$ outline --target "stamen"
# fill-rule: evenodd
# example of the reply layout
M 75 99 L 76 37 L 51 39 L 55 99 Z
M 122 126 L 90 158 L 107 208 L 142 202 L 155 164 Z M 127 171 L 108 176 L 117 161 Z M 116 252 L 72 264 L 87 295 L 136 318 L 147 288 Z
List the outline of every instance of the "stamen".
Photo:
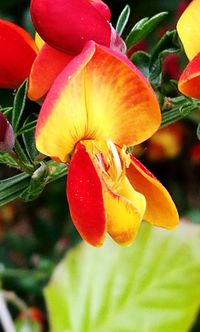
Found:
M 129 153 L 127 151 L 127 147 L 124 145 L 120 151 L 120 156 L 122 161 L 126 168 L 129 168 L 131 162 L 131 158 Z
M 107 145 L 110 153 L 112 166 L 113 166 L 116 172 L 116 178 L 120 177 L 122 170 L 120 158 L 117 150 L 114 144 L 111 140 L 107 140 Z
M 113 189 L 117 189 L 121 184 L 122 181 L 126 175 L 126 170 L 129 166 L 131 161 L 129 153 L 127 153 L 127 148 L 125 145 L 120 149 L 117 148 L 111 140 L 107 140 L 102 143 L 103 142 L 96 141 L 92 142 L 92 147 L 93 153 L 104 176 L 106 177 Z

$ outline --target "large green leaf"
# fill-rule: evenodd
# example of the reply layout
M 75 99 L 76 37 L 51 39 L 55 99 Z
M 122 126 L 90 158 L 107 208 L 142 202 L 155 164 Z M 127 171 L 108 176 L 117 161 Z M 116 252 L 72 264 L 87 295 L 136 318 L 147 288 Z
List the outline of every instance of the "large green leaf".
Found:
M 100 249 L 94 248 L 86 244 L 81 244 L 70 252 L 66 256 L 56 269 L 54 274 L 45 292 L 51 328 L 51 332 L 109 332 L 187 332 L 194 319 L 200 302 L 200 259 L 199 250 L 200 230 L 199 226 L 183 224 L 174 231 L 168 231 L 150 227 L 144 224 L 141 228 L 137 239 L 131 247 L 120 247 L 109 241 Z

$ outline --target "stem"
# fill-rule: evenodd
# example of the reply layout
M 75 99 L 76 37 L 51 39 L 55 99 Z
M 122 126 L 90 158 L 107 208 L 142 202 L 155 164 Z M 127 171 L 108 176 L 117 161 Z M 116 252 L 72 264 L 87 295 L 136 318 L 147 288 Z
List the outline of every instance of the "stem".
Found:
M 22 278 L 30 276 L 30 275 L 37 280 L 40 281 L 47 280 L 45 279 L 49 277 L 49 274 L 43 271 L 39 271 L 27 270 L 7 268 L 0 271 L 0 278 L 6 278 L 4 277 L 13 278 Z
M 22 171 L 30 175 L 31 177 L 33 173 L 33 170 L 32 170 L 28 167 L 19 159 L 17 155 L 14 151 L 10 151 L 9 153 L 14 160 L 15 160 L 19 167 L 21 171 Z
M 0 293 L 0 320 L 2 324 L 2 326 L 4 330 L 4 332 L 16 332 L 15 326 L 14 325 L 10 314 L 7 307 L 4 296 L 2 290 Z
M 178 97 L 172 98 L 168 98 L 166 97 L 163 105 L 162 120 L 161 127 L 164 127 L 172 123 L 182 119 L 187 116 L 191 115 L 193 111 L 198 111 L 200 108 L 200 104 L 199 100 L 183 97 L 185 96 L 180 96 Z
M 8 301 L 12 303 L 16 306 L 19 311 L 24 313 L 25 318 L 27 321 L 31 319 L 30 314 L 28 310 L 28 308 L 25 302 L 20 298 L 13 292 L 7 291 L 3 291 L 2 293 L 4 294 L 4 298 Z

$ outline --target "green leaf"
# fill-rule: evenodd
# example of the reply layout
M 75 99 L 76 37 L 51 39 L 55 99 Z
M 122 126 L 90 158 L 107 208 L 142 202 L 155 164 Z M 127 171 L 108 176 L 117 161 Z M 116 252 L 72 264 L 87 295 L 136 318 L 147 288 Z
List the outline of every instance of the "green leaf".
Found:
M 30 172 L 33 167 L 33 166 L 30 161 L 24 150 L 18 140 L 17 138 L 15 141 L 15 148 L 14 146 L 17 155 L 19 159 L 20 159 L 23 164 L 29 168 L 30 168 Z
M 13 108 L 12 107 L 8 107 L 2 108 L 0 106 L 0 111 L 5 114 L 8 112 L 8 113 L 12 111 Z
M 0 206 L 1 206 L 17 198 L 24 190 L 28 185 L 30 180 L 30 179 L 29 175 L 25 173 L 22 173 L 15 176 L 2 180 L 0 180 Z
M 35 114 L 31 114 L 25 121 L 24 124 L 23 137 L 24 144 L 26 149 L 27 153 L 32 161 L 35 159 L 35 158 L 39 153 L 35 145 L 35 125 L 34 127 L 32 126 L 31 128 L 30 124 L 32 125 L 36 120 L 36 116 Z M 29 125 L 29 130 L 27 130 L 27 126 Z
M 26 189 L 20 196 L 24 201 L 30 201 L 35 199 L 41 194 L 45 187 L 48 181 L 48 169 L 45 163 L 43 162 L 41 162 L 40 167 L 35 170 L 31 178 L 29 186 Z
M 162 12 L 158 14 L 149 19 L 148 17 L 144 18 L 138 22 L 137 22 L 128 35 L 126 39 L 127 48 L 129 48 L 135 44 L 142 39 L 146 38 L 148 34 L 150 34 L 161 22 L 166 17 L 168 13 L 166 12 Z
M 154 48 L 152 52 L 150 63 L 150 73 L 149 78 L 152 84 L 155 84 L 159 86 L 161 84 L 162 74 L 162 64 L 165 57 L 171 53 L 175 53 L 179 51 L 180 47 L 177 41 L 177 34 L 175 30 L 173 31 L 167 31 L 165 34 L 156 45 Z
M 18 136 L 27 132 L 34 130 L 36 126 L 37 120 L 33 120 L 33 121 L 28 122 L 18 131 L 16 135 Z
M 199 141 L 200 139 L 200 122 L 197 127 L 197 135 Z
M 10 122 L 12 117 L 12 113 L 13 107 L 7 107 L 5 108 L 0 108 L 0 111 L 5 115 L 9 122 Z
M 130 6 L 128 5 L 126 5 L 122 11 L 118 19 L 116 26 L 116 30 L 120 36 L 121 36 L 125 28 L 127 23 L 130 16 Z
M 10 153 L 6 152 L 0 152 L 0 163 L 5 164 L 8 166 L 16 168 L 19 168 L 19 166 L 16 161 L 14 157 L 12 157 L 12 155 Z
M 45 295 L 49 316 L 51 331 L 56 332 L 64 331 L 77 332 L 151 332 L 188 332 L 194 319 L 200 304 L 200 257 L 199 252 L 200 226 L 188 224 L 180 224 L 176 230 L 170 231 L 154 228 L 144 223 L 134 244 L 128 247 L 121 247 L 108 240 L 102 248 L 94 248 L 84 243 L 69 252 L 56 269 L 51 280 L 45 290 Z
M 25 107 L 27 92 L 28 86 L 28 82 L 26 79 L 22 84 L 17 91 L 17 92 L 14 99 L 12 117 L 12 124 L 14 131 L 17 131 L 21 117 L 23 113 Z
M 138 51 L 131 55 L 131 60 L 140 71 L 148 78 L 149 76 L 149 71 L 150 55 L 147 53 L 142 51 Z

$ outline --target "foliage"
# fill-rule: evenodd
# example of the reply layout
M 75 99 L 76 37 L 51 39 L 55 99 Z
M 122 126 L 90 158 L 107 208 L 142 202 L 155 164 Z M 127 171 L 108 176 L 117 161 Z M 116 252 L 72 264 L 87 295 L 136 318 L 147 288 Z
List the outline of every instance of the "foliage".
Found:
M 199 305 L 200 289 L 195 289 L 190 286 L 198 283 L 200 274 L 200 258 L 198 252 L 198 246 L 200 234 L 199 226 L 183 224 L 172 234 L 143 225 L 138 238 L 134 245 L 126 248 L 117 246 L 108 241 L 104 248 L 95 249 L 83 244 L 71 250 L 57 267 L 49 284 L 45 289 L 51 328 L 53 332 L 67 331 L 76 332 L 87 332 L 94 331 L 103 332 L 108 331 L 112 332 L 163 331 L 173 331 L 187 332 L 193 321 Z M 60 309 L 56 308 L 58 304 Z

